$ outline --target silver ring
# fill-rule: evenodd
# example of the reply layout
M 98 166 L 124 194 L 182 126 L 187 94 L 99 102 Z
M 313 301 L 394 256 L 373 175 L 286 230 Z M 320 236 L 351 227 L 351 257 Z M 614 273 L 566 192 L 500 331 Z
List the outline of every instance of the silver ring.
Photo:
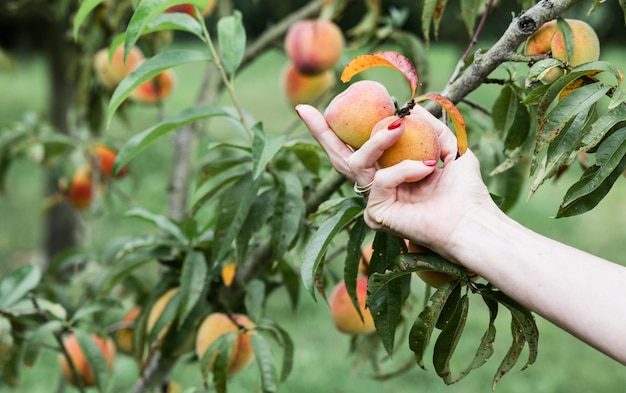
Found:
M 371 189 L 374 182 L 373 179 L 371 182 L 366 185 L 362 186 L 358 185 L 355 181 L 354 186 L 353 188 L 354 192 L 361 196 L 366 197 Z

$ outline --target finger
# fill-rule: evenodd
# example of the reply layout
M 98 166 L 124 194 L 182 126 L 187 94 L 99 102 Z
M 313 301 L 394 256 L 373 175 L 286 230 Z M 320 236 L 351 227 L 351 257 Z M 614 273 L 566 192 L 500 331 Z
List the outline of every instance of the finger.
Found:
M 386 150 L 395 144 L 401 136 L 404 130 L 404 125 L 402 122 L 399 127 L 395 127 L 391 129 L 386 128 L 378 131 L 360 148 L 349 157 L 348 162 L 351 171 L 355 177 L 356 182 L 362 185 L 370 183 L 373 179 L 375 172 L 376 163 Z
M 457 138 L 447 125 L 435 117 L 427 110 L 419 105 L 417 105 L 412 109 L 412 113 L 418 114 L 423 119 L 430 124 L 437 134 L 440 147 L 440 157 L 444 164 L 445 165 L 454 160 L 457 155 Z
M 341 173 L 352 178 L 347 162 L 352 152 L 337 136 L 329 127 L 323 115 L 316 109 L 309 105 L 298 105 L 295 109 L 298 114 L 310 131 L 312 135 L 325 151 L 334 167 Z
M 425 178 L 429 175 L 436 169 L 435 165 L 430 166 L 421 161 L 405 160 L 398 164 L 387 168 L 381 169 L 376 172 L 368 200 L 368 204 L 375 204 L 383 202 L 389 199 L 395 199 L 398 186 L 404 183 L 411 182 L 416 182 Z

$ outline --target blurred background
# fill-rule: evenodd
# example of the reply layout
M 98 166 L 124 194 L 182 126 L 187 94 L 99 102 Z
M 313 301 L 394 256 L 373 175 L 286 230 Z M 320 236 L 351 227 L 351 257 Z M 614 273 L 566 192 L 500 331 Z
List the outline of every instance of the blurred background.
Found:
M 394 379 L 384 381 L 372 379 L 369 364 L 356 364 L 348 355 L 350 340 L 334 329 L 326 303 L 315 303 L 304 293 L 297 314 L 293 315 L 286 296 L 272 296 L 269 313 L 292 334 L 297 347 L 293 374 L 281 388 L 282 392 L 319 392 L 350 393 L 376 391 L 480 392 L 489 390 L 492 375 L 509 344 L 508 321 L 501 317 L 497 326 L 496 354 L 487 364 L 456 385 L 446 387 L 432 370 L 424 371 L 416 368 Z M 23 14 L 0 13 L 0 132 L 18 122 L 36 118 L 51 119 L 55 106 L 55 41 L 67 31 L 55 35 L 45 16 L 34 11 Z M 626 266 L 626 179 L 618 180 L 606 199 L 592 211 L 578 217 L 556 220 L 552 218 L 565 191 L 580 176 L 581 168 L 573 166 L 559 181 L 546 185 L 529 199 L 527 190 L 510 214 L 517 220 L 541 234 Z M 535 365 L 522 372 L 517 368 L 499 384 L 498 392 L 623 392 L 626 385 L 626 369 L 538 317 L 540 335 L 539 357 Z M 166 189 L 171 157 L 171 144 L 164 138 L 134 162 L 129 177 L 119 184 L 121 192 L 131 196 L 131 201 L 109 193 L 98 207 L 79 216 L 81 240 L 87 248 L 97 250 L 113 237 L 141 233 L 144 228 L 141 223 L 124 218 L 124 212 L 135 202 L 154 212 L 167 213 Z M 45 176 L 39 164 L 22 159 L 10 167 L 5 180 L 5 191 L 0 197 L 0 275 L 18 264 L 44 261 L 42 249 L 45 208 Z M 242 105 L 271 132 L 281 132 L 297 118 L 284 96 L 281 76 L 287 61 L 279 41 L 275 49 L 260 57 L 237 78 L 236 86 Z M 445 85 L 468 41 L 457 4 L 452 1 L 446 10 L 439 39 L 432 42 L 427 52 L 429 91 L 439 91 Z M 585 14 L 593 2 L 585 1 L 566 15 L 587 20 L 596 30 L 602 44 L 601 58 L 626 69 L 626 32 L 623 15 L 617 1 L 610 1 L 588 19 Z M 242 11 L 249 41 L 280 18 L 307 2 L 278 0 L 238 0 L 234 6 Z M 117 118 L 105 135 L 107 142 L 117 147 L 158 120 L 158 110 L 153 107 L 136 105 L 127 108 L 125 119 Z M 177 86 L 172 97 L 164 103 L 164 113 L 174 114 L 192 104 L 205 71 L 204 65 L 188 65 L 176 69 Z M 23 374 L 20 392 L 51 392 L 59 377 L 55 354 L 48 353 Z M 478 47 L 488 48 L 502 33 L 520 6 L 513 1 L 500 1 L 489 19 Z M 464 335 L 475 339 L 464 340 L 451 366 L 458 370 L 470 359 L 484 329 L 485 317 L 470 318 Z M 241 131 L 228 123 L 214 121 L 195 146 L 200 150 L 213 140 L 242 140 Z M 137 368 L 131 360 L 120 356 L 116 362 L 114 391 L 123 392 L 137 377 Z M 384 82 L 392 94 L 402 97 L 407 90 L 401 76 L 385 69 L 367 72 L 367 77 Z M 405 28 L 420 34 L 420 5 L 415 0 L 383 1 L 384 7 L 405 8 L 410 11 Z M 231 381 L 232 392 L 255 392 L 259 371 L 251 367 Z M 196 367 L 181 362 L 173 377 L 188 386 L 199 385 L 201 377 Z M 469 97 L 489 109 L 498 94 L 498 86 L 483 86 Z M 355 2 L 339 22 L 344 30 L 356 25 L 363 12 L 361 2 Z M 181 34 L 172 45 L 186 47 L 196 44 Z M 392 362 L 401 362 L 410 357 L 410 352 L 403 346 Z M 301 126 L 297 132 L 306 137 L 306 130 Z M 356 53 L 346 52 L 345 61 Z M 222 103 L 229 104 L 228 97 L 222 97 Z

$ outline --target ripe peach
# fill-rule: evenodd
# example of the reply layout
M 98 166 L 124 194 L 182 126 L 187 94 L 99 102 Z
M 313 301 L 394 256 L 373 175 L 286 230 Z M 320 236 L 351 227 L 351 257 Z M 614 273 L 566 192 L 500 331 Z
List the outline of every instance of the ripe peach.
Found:
M 70 203 L 77 209 L 86 209 L 91 205 L 93 194 L 93 189 L 92 185 L 91 172 L 86 166 L 76 171 L 72 178 L 72 179 L 67 191 L 67 197 Z
M 285 49 L 289 58 L 291 59 L 296 67 L 301 73 L 309 75 L 317 74 L 329 69 L 335 65 L 342 55 L 344 44 L 343 36 L 340 29 L 333 22 L 324 20 L 304 20 L 294 23 L 290 28 L 285 39 Z
M 439 160 L 440 148 L 437 135 L 428 122 L 422 119 L 416 114 L 411 114 L 403 118 L 405 128 L 403 134 L 397 142 L 385 151 L 378 161 L 379 165 L 384 168 L 392 166 L 406 160 L 415 160 L 419 161 L 432 160 Z M 390 116 L 378 122 L 373 128 L 372 135 L 378 132 L 385 132 L 389 124 L 397 120 L 398 116 Z
M 283 76 L 284 81 L 283 85 L 285 93 L 291 105 L 304 104 L 312 104 L 323 95 L 323 93 L 333 87 L 335 83 L 335 77 L 333 72 L 329 70 L 317 75 L 310 76 L 302 74 L 290 63 L 285 70 Z
M 234 342 L 228 365 L 228 372 L 231 375 L 245 368 L 252 361 L 253 352 L 250 335 L 254 333 L 249 330 L 254 328 L 253 322 L 246 316 L 242 314 L 234 314 L 234 323 L 226 314 L 220 313 L 212 313 L 203 321 L 198 331 L 196 339 L 196 354 L 201 360 L 212 344 L 222 336 L 229 333 L 237 333 L 237 337 Z M 214 357 L 211 361 L 211 368 L 217 357 L 217 352 L 215 352 Z M 246 331 L 240 331 L 240 327 L 247 329 Z
M 139 48 L 135 47 L 132 48 L 125 62 L 124 61 L 124 48 L 121 46 L 114 51 L 110 60 L 107 48 L 102 49 L 95 54 L 94 67 L 99 80 L 106 87 L 113 90 L 128 74 L 142 63 L 144 59 L 143 54 Z
M 93 147 L 92 152 L 97 158 L 99 163 L 99 169 L 102 175 L 106 177 L 112 177 L 113 173 L 113 168 L 115 161 L 117 157 L 117 153 L 109 147 L 103 144 L 98 144 Z M 126 175 L 127 171 L 126 168 L 122 168 L 117 177 L 117 178 L 121 178 Z
M 130 98 L 136 102 L 145 103 L 153 103 L 162 101 L 171 95 L 175 82 L 174 73 L 170 70 L 166 70 L 151 80 L 140 85 L 131 93 Z
M 567 59 L 567 53 L 563 36 L 557 26 L 556 21 L 551 21 L 544 24 L 527 40 L 525 54 L 530 55 L 538 55 L 545 54 L 551 51 L 553 58 L 566 62 L 572 66 L 576 66 L 585 63 L 598 60 L 600 50 L 598 37 L 595 32 L 588 24 L 583 21 L 572 19 L 565 19 L 572 31 L 574 45 L 571 58 Z M 556 79 L 562 75 L 564 71 L 559 68 L 554 68 L 546 74 L 542 80 L 548 83 Z
M 95 377 L 93 371 L 86 358 L 75 335 L 71 334 L 64 338 L 64 346 L 70 357 L 75 368 L 82 385 L 87 387 L 95 385 Z M 100 349 L 108 367 L 111 368 L 113 360 L 115 356 L 115 347 L 112 339 L 103 339 L 93 334 L 91 337 Z M 64 355 L 60 355 L 59 358 L 62 373 L 66 380 L 77 386 L 77 381 L 75 381 L 71 368 Z
M 331 314 L 338 330 L 348 334 L 355 334 L 370 333 L 375 330 L 373 319 L 370 311 L 366 306 L 367 287 L 368 281 L 367 277 L 359 277 L 357 280 L 357 297 L 360 311 L 363 316 L 362 321 L 348 294 L 345 282 L 340 282 L 333 291 L 330 300 L 330 304 Z
M 159 319 L 159 318 L 169 303 L 175 295 L 179 292 L 179 288 L 172 288 L 159 297 L 152 307 L 149 314 L 146 326 L 146 330 L 149 335 L 150 333 Z M 164 327 L 162 331 L 158 335 L 163 335 L 167 331 L 168 327 Z
M 362 274 L 367 275 L 368 275 L 368 270 L 373 254 L 373 249 L 372 244 L 369 244 L 361 249 L 361 258 L 359 264 L 359 270 Z
M 135 307 L 126 314 L 122 320 L 122 323 L 126 326 L 121 329 L 117 331 L 115 338 L 116 343 L 119 350 L 125 353 L 132 353 L 133 349 L 133 343 L 134 325 L 140 313 L 140 309 L 137 307 Z
M 170 7 L 165 11 L 168 13 L 185 13 L 195 18 L 195 12 L 193 4 L 181 4 L 174 6 Z M 207 0 L 207 3 L 205 7 L 202 12 L 202 15 L 206 17 L 206 16 L 210 15 L 216 4 L 216 0 Z
M 333 99 L 325 110 L 324 115 L 329 126 L 343 142 L 355 148 L 360 148 L 369 138 L 373 128 L 380 120 L 393 115 L 395 111 L 395 103 L 383 85 L 373 81 L 358 81 Z

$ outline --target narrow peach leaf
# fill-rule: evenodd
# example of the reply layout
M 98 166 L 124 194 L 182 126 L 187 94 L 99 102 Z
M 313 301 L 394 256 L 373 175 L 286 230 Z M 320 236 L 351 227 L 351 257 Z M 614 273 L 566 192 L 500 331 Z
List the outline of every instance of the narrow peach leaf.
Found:
M 416 98 L 414 102 L 421 102 L 427 100 L 433 101 L 440 105 L 447 113 L 452 121 L 457 139 L 457 143 L 459 154 L 464 154 L 468 147 L 468 140 L 465 121 L 463 116 L 459 110 L 449 98 L 437 93 L 429 93 Z
M 371 54 L 358 56 L 351 60 L 345 67 L 342 73 L 341 78 L 342 82 L 348 82 L 356 75 L 368 69 L 379 67 L 386 67 L 393 68 L 402 73 L 409 83 L 412 98 L 415 94 L 419 80 L 416 69 L 410 60 L 400 53 L 392 51 L 381 51 Z

